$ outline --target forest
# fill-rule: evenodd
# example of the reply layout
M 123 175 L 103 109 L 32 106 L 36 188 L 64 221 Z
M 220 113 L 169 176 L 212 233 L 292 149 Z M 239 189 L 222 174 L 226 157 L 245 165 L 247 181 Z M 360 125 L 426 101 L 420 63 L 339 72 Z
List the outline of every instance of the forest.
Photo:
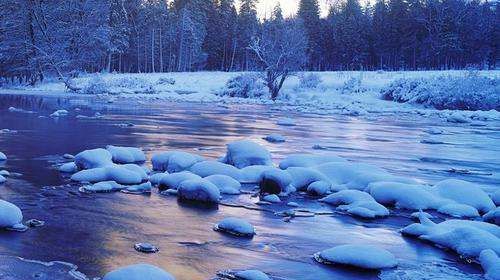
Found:
M 206 71 L 259 71 L 267 68 L 261 56 L 263 44 L 279 60 L 283 51 L 297 61 L 286 66 L 292 70 L 315 71 L 348 70 L 397 70 L 462 69 L 466 68 L 491 69 L 498 67 L 500 14 L 496 1 L 462 0 L 378 0 L 372 5 L 355 0 L 332 1 L 326 18 L 321 16 L 318 0 L 300 0 L 298 12 L 292 17 L 284 17 L 279 4 L 267 18 L 259 18 L 256 9 L 257 0 L 69 0 L 1 0 L 0 5 L 0 76 L 2 81 L 35 84 L 48 76 L 71 77 L 83 72 L 109 72 L 132 73 Z

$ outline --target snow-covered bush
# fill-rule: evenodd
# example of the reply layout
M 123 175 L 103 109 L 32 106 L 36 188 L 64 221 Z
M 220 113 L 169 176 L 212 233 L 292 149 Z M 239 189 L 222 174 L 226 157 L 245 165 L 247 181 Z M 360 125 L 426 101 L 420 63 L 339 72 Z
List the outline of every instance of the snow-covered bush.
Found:
M 382 90 L 382 98 L 386 100 L 391 100 L 403 103 L 407 102 L 421 104 L 439 109 L 478 110 L 489 110 L 493 109 L 500 110 L 500 87 L 499 78 L 493 78 L 482 76 L 471 72 L 462 76 L 442 76 L 427 78 L 405 78 L 396 80 Z
M 322 81 L 319 75 L 315 73 L 302 73 L 298 75 L 299 81 L 298 89 L 313 89 L 318 87 L 322 82 Z
M 362 82 L 362 77 L 360 76 L 356 77 L 352 77 L 346 81 L 344 83 L 341 89 L 342 94 L 357 93 L 363 92 L 367 90 L 361 86 Z
M 82 88 L 82 93 L 87 94 L 103 94 L 108 93 L 109 89 L 109 88 L 102 76 L 98 74 L 96 74 L 91 77 L 86 85 Z
M 260 97 L 266 93 L 263 81 L 259 75 L 254 73 L 245 73 L 230 79 L 226 84 L 225 88 L 221 91 L 220 95 L 228 96 L 233 97 L 240 97 L 245 98 Z

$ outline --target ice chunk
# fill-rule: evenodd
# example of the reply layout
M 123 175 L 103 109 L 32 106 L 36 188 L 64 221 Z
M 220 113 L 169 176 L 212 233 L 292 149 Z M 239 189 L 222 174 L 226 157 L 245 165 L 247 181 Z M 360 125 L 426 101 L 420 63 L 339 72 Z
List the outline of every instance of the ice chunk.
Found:
M 294 126 L 296 125 L 294 120 L 290 118 L 280 118 L 279 120 L 278 118 L 277 124 L 283 126 Z
M 241 186 L 240 182 L 237 181 L 231 177 L 224 175 L 212 175 L 204 178 L 206 179 L 206 180 L 212 183 L 219 188 L 220 192 L 223 194 L 228 194 L 233 195 L 240 194 L 240 190 Z
M 167 272 L 155 266 L 147 264 L 136 264 L 117 269 L 108 273 L 103 277 L 103 280 L 176 280 L 173 276 Z
M 352 266 L 367 269 L 378 270 L 392 268 L 398 265 L 398 262 L 392 253 L 386 250 L 370 245 L 341 245 L 319 252 L 315 254 L 315 259 L 319 262 L 327 264 L 339 264 Z
M 3 200 L 0 199 L 0 228 L 4 228 L 11 229 L 9 228 L 18 229 L 24 228 L 26 227 L 22 225 L 22 221 L 23 217 L 22 212 L 19 207 L 7 201 Z
M 473 207 L 465 204 L 455 203 L 449 203 L 444 205 L 437 209 L 438 212 L 449 215 L 453 217 L 462 218 L 471 218 L 478 217 L 480 216 L 476 208 Z
M 225 175 L 239 181 L 242 176 L 241 171 L 235 167 L 231 165 L 215 161 L 203 161 L 193 165 L 190 169 L 191 172 L 200 176 L 201 177 L 207 177 L 213 175 Z
M 485 273 L 485 278 L 489 280 L 500 280 L 500 258 L 499 258 L 497 253 L 490 249 L 486 249 L 488 250 L 484 250 L 480 253 L 479 260 L 481 265 Z
M 271 143 L 282 143 L 286 141 L 285 137 L 279 134 L 271 134 L 269 135 L 263 138 L 263 139 Z
M 200 178 L 196 179 L 186 180 L 180 183 L 178 190 L 178 195 L 179 199 L 184 200 L 201 202 L 208 203 L 218 203 L 220 199 L 220 191 L 215 185 L 208 181 Z
M 77 165 L 73 162 L 69 162 L 64 164 L 59 167 L 59 171 L 65 173 L 74 173 L 78 171 L 78 169 Z
M 100 148 L 99 149 L 87 150 L 80 153 L 75 156 L 75 163 L 79 169 L 89 169 L 108 166 L 112 164 L 112 156 L 110 152 L 104 149 Z
M 290 167 L 311 167 L 316 166 L 322 164 L 333 162 L 347 162 L 345 159 L 334 155 L 325 155 L 303 154 L 295 154 L 288 156 L 280 162 L 279 167 L 282 169 L 287 169 Z
M 312 195 L 319 196 L 323 196 L 329 194 L 331 191 L 331 185 L 329 182 L 323 181 L 317 181 L 310 184 L 307 189 L 307 192 Z
M 490 211 L 483 216 L 483 220 L 486 222 L 493 223 L 497 225 L 500 225 L 500 207 L 497 207 L 497 208 Z
M 272 203 L 280 203 L 281 201 L 281 199 L 275 194 L 270 194 L 272 195 L 267 195 L 262 198 L 262 201 L 264 201 Z
M 7 160 L 7 157 L 4 153 L 0 152 L 0 161 L 3 161 Z
M 327 196 L 319 201 L 336 206 L 340 205 L 337 209 L 344 211 L 346 211 L 350 214 L 361 217 L 366 218 L 370 218 L 381 217 L 389 215 L 388 209 L 383 206 L 375 201 L 368 193 L 356 190 L 343 190 L 336 193 Z
M 222 162 L 232 165 L 240 169 L 248 166 L 257 165 L 272 165 L 271 155 L 265 148 L 258 144 L 251 141 L 245 140 L 240 140 L 242 141 L 237 141 L 227 144 L 227 151 L 226 155 L 222 160 Z
M 425 186 L 421 185 L 408 184 L 393 182 L 377 182 L 369 185 L 368 190 L 374 199 L 378 202 L 385 205 L 394 205 L 399 208 L 414 210 L 436 209 L 440 207 L 443 202 L 441 198 L 430 191 Z
M 229 233 L 230 234 L 238 236 L 252 236 L 255 234 L 255 230 L 253 226 L 248 222 L 242 219 L 236 218 L 225 218 L 217 224 L 214 227 L 215 230 Z
M 138 163 L 145 162 L 146 158 L 144 153 L 141 149 L 133 147 L 122 147 L 109 145 L 105 148 L 111 153 L 113 162 L 121 164 L 132 163 Z
M 172 189 L 178 189 L 179 186 L 183 181 L 195 179 L 201 179 L 201 177 L 195 174 L 188 171 L 185 171 L 176 173 L 168 174 L 167 174 L 160 179 L 159 184 L 159 188 L 161 192 L 161 190 Z
M 170 173 L 179 172 L 187 170 L 195 164 L 204 160 L 203 157 L 193 154 L 181 151 L 171 151 L 153 155 L 152 160 L 153 170 L 158 171 L 167 171 Z
M 306 190 L 309 185 L 314 182 L 319 181 L 326 181 L 330 182 L 328 178 L 318 171 L 310 168 L 300 167 L 292 167 L 285 169 L 290 175 L 292 179 L 291 185 L 298 190 Z
M 62 110 L 57 110 L 51 114 L 50 113 L 50 117 L 56 118 L 66 116 L 70 113 L 66 110 L 60 109 Z
M 292 179 L 290 175 L 287 171 L 275 168 L 264 171 L 262 174 L 259 184 L 260 188 L 260 192 L 263 193 L 274 194 L 287 193 L 291 191 L 289 187 L 292 181 Z
M 271 278 L 264 273 L 258 270 L 245 270 L 237 272 L 234 274 L 237 278 L 235 279 L 242 280 L 271 280 Z
M 436 186 L 436 190 L 438 194 L 442 197 L 450 199 L 456 202 L 469 205 L 477 209 L 480 213 L 485 213 L 495 208 L 495 205 L 489 196 L 478 186 L 472 183 L 460 180 L 454 179 L 450 179 L 439 182 Z

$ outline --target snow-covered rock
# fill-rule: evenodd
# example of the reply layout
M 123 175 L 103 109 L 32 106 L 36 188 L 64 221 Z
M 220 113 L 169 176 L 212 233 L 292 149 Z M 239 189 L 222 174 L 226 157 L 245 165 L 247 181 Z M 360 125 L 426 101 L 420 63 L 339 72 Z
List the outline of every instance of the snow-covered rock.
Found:
M 50 117 L 56 118 L 66 116 L 70 113 L 66 110 L 60 109 L 62 110 L 57 110 L 51 114 L 50 113 Z
M 323 181 L 318 181 L 311 183 L 307 188 L 307 192 L 312 195 L 319 196 L 323 196 L 329 194 L 331 191 L 331 185 L 329 182 Z
M 257 165 L 272 165 L 271 155 L 265 148 L 258 144 L 254 142 L 246 140 L 240 140 L 242 141 L 237 141 L 227 144 L 227 152 L 225 156 L 222 160 L 223 163 L 229 164 L 234 166 L 240 169 L 248 166 Z
M 286 126 L 295 126 L 296 124 L 294 119 L 288 118 L 280 118 L 279 120 L 278 118 L 277 125 Z
M 494 205 L 500 206 L 500 190 L 498 190 L 491 195 L 492 201 L 496 204 Z
M 498 207 L 488 212 L 484 215 L 483 216 L 483 221 L 491 223 L 498 225 L 500 225 L 500 207 Z
M 388 209 L 383 206 L 375 201 L 368 193 L 356 190 L 343 190 L 336 193 L 328 195 L 327 197 L 320 199 L 320 201 L 331 205 L 338 206 L 337 209 L 348 212 L 350 214 L 361 217 L 366 218 L 370 218 L 383 217 L 389 215 Z
M 239 181 L 242 176 L 241 171 L 237 168 L 231 165 L 223 163 L 216 161 L 203 161 L 193 165 L 190 169 L 191 172 L 200 176 L 201 177 L 207 177 L 213 175 L 225 175 Z
M 262 272 L 258 270 L 242 270 L 244 271 L 239 271 L 234 274 L 237 280 L 271 280 L 271 278 L 269 276 Z
M 103 280 L 175 280 L 175 278 L 170 274 L 162 269 L 152 265 L 148 264 L 136 264 L 117 269 L 106 274 L 103 278 Z
M 170 173 L 164 172 L 166 173 L 156 173 L 149 176 L 149 181 L 150 181 L 152 185 L 157 186 L 159 185 L 163 177 L 169 174 Z
M 324 175 L 315 169 L 302 167 L 290 167 L 285 170 L 290 174 L 292 179 L 291 186 L 298 190 L 307 190 L 307 187 L 312 183 L 318 181 L 324 181 L 329 182 L 329 179 Z
M 240 194 L 241 184 L 241 183 L 231 177 L 224 175 L 212 175 L 204 178 L 206 179 L 206 180 L 212 183 L 219 188 L 220 192 L 223 194 L 228 194 L 233 195 Z
M 59 167 L 59 171 L 65 173 L 74 173 L 78 171 L 78 166 L 73 162 L 69 162 L 64 164 Z
M 153 170 L 158 171 L 166 171 L 170 173 L 179 172 L 187 170 L 195 164 L 204 160 L 203 157 L 193 154 L 187 152 L 179 151 L 170 151 L 153 155 L 152 160 Z
M 196 179 L 186 180 L 180 183 L 178 190 L 178 196 L 180 200 L 194 201 L 206 203 L 218 203 L 220 199 L 220 193 L 219 189 L 215 185 L 208 181 L 200 178 L 201 179 Z
M 195 174 L 188 171 L 184 171 L 182 172 L 174 173 L 170 174 L 166 174 L 160 178 L 159 184 L 159 188 L 160 190 L 173 189 L 178 189 L 179 186 L 183 181 L 197 179 L 201 179 L 201 177 Z
M 292 178 L 288 172 L 277 168 L 273 168 L 265 171 L 261 174 L 261 178 L 259 184 L 260 188 L 260 192 L 263 193 L 274 194 L 287 193 L 291 191 L 289 187 L 292 181 Z
M 112 156 L 110 152 L 101 148 L 97 148 L 99 149 L 88 150 L 81 152 L 75 156 L 75 163 L 79 169 L 89 169 L 108 166 L 112 164 Z
M 93 192 L 97 193 L 104 192 L 112 192 L 121 190 L 127 187 L 123 185 L 121 185 L 113 181 L 102 181 L 104 182 L 100 182 L 90 185 L 86 185 L 81 188 L 82 191 L 87 192 Z
M 233 235 L 240 236 L 252 236 L 255 234 L 255 230 L 253 226 L 248 222 L 245 220 L 237 218 L 225 218 L 217 224 L 214 227 L 215 230 L 225 232 Z
M 444 214 L 449 215 L 453 217 L 460 218 L 471 218 L 478 217 L 480 216 L 476 208 L 473 207 L 465 204 L 455 203 L 449 203 L 444 205 L 437 209 L 438 212 Z
M 19 207 L 7 201 L 3 200 L 0 199 L 0 228 L 14 229 L 19 228 L 24 228 L 23 224 L 22 226 L 22 221 L 23 217 L 22 212 Z
M 0 175 L 0 184 L 2 184 L 6 182 L 8 180 L 2 175 Z
M 365 269 L 379 270 L 383 269 L 392 268 L 398 265 L 398 262 L 392 253 L 386 250 L 370 245 L 341 245 L 319 252 L 315 254 L 315 259 L 319 262 L 327 264 L 339 264 L 352 266 Z
M 426 186 L 393 182 L 376 182 L 370 184 L 367 190 L 377 202 L 386 205 L 393 205 L 399 208 L 414 210 L 436 209 L 443 205 L 442 199 L 429 190 Z
M 286 141 L 285 137 L 279 134 L 270 134 L 270 135 L 263 137 L 263 139 L 271 143 L 282 143 Z
M 478 186 L 472 183 L 460 180 L 454 179 L 450 179 L 439 182 L 435 187 L 437 192 L 441 197 L 445 198 L 450 199 L 458 203 L 469 205 L 477 209 L 480 213 L 485 213 L 495 208 L 495 205 L 489 196 Z
M 128 186 L 125 189 L 121 190 L 122 192 L 132 194 L 139 194 L 150 193 L 152 188 L 152 186 L 151 182 L 144 182 L 144 183 L 136 185 Z
M 9 172 L 6 170 L 0 170 L 0 175 L 2 176 L 9 177 L 10 176 L 10 172 Z
M 430 219 L 436 218 L 434 216 L 429 213 L 421 211 L 417 212 L 413 212 L 410 217 L 413 219 L 414 219 L 418 220 L 420 216 L 421 215 L 422 215 L 427 218 Z
M 113 162 L 121 164 L 134 163 L 141 163 L 146 161 L 146 158 L 144 153 L 141 149 L 133 147 L 124 147 L 108 145 L 105 150 L 107 150 L 111 153 Z
M 267 195 L 263 197 L 262 196 L 262 201 L 265 201 L 271 203 L 280 203 L 281 201 L 281 199 L 275 194 L 269 194 L 271 195 Z
M 279 165 L 280 169 L 287 169 L 291 167 L 311 167 L 316 166 L 322 164 L 333 162 L 347 162 L 345 159 L 334 155 L 325 155 L 303 154 L 294 154 L 288 156 L 281 161 Z
M 71 176 L 71 180 L 81 182 L 90 182 L 92 183 L 106 181 L 114 181 L 120 184 L 124 184 L 129 185 L 138 184 L 142 182 L 148 178 L 147 174 L 144 171 L 141 167 L 131 164 L 125 165 L 112 165 L 104 167 L 98 168 L 94 168 L 80 171 L 76 173 Z
M 486 249 L 488 250 L 484 250 L 480 253 L 479 260 L 481 265 L 485 273 L 485 278 L 488 280 L 500 280 L 500 258 L 497 253 L 490 249 Z
M 4 153 L 0 152 L 0 161 L 3 161 L 7 160 L 7 157 Z
M 240 182 L 249 183 L 258 183 L 260 180 L 263 172 L 270 169 L 272 169 L 275 167 L 264 165 L 251 165 L 253 166 L 248 166 L 244 168 L 240 169 L 242 178 L 241 177 Z

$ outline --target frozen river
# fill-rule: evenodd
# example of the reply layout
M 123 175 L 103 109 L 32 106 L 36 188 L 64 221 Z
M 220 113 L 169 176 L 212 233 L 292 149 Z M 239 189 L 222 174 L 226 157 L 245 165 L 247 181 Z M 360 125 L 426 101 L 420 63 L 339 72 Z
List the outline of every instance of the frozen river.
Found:
M 324 214 L 285 221 L 274 212 L 289 209 L 286 205 L 256 206 L 257 199 L 245 194 L 235 197 L 224 197 L 223 202 L 234 206 L 220 206 L 216 209 L 203 209 L 178 203 L 176 198 L 161 196 L 155 191 L 149 196 L 137 196 L 120 193 L 96 194 L 80 194 L 77 184 L 73 184 L 54 167 L 65 153 L 75 154 L 83 150 L 114 145 L 142 147 L 149 159 L 156 152 L 176 149 L 196 153 L 214 159 L 224 154 L 226 143 L 243 138 L 254 140 L 270 150 L 276 163 L 290 153 L 322 153 L 338 155 L 352 161 L 369 163 L 383 168 L 394 174 L 419 179 L 426 183 L 434 183 L 445 178 L 456 178 L 478 183 L 488 190 L 500 186 L 500 122 L 456 124 L 414 114 L 369 115 L 362 117 L 315 115 L 280 111 L 277 107 L 264 106 L 181 103 L 140 103 L 136 101 L 116 101 L 112 103 L 89 97 L 68 98 L 0 95 L 0 129 L 11 129 L 17 133 L 0 133 L 0 148 L 10 159 L 0 167 L 21 175 L 9 179 L 0 189 L 0 198 L 18 205 L 23 211 L 25 219 L 36 218 L 46 222 L 45 226 L 20 233 L 0 231 L 0 278 L 22 271 L 27 274 L 14 279 L 35 279 L 34 270 L 39 272 L 37 279 L 56 279 L 50 276 L 70 267 L 58 264 L 48 268 L 9 257 L 13 256 L 42 261 L 63 261 L 77 265 L 81 272 L 92 278 L 122 266 L 140 262 L 147 262 L 168 270 L 179 280 L 213 279 L 218 271 L 228 269 L 260 269 L 279 279 L 315 280 L 322 279 L 433 279 L 446 276 L 450 279 L 482 279 L 480 266 L 461 261 L 456 254 L 439 249 L 427 243 L 401 236 L 399 229 L 411 223 L 410 212 L 393 211 L 391 217 L 369 221 L 344 215 L 306 195 L 296 194 L 288 200 L 299 202 L 304 208 Z M 317 264 L 311 256 L 316 252 L 339 244 L 375 244 L 392 252 L 400 262 L 399 268 L 382 274 Z M 226 236 L 212 230 L 213 224 L 227 216 L 244 217 L 256 227 L 257 235 L 252 239 L 239 239 Z M 150 242 L 161 248 L 159 253 L 147 255 L 134 251 L 133 243 Z M 272 133 L 279 133 L 286 137 L 287 143 L 270 144 L 260 138 Z M 298 125 L 291 127 L 278 126 L 275 121 L 283 116 L 292 117 Z M 44 118 L 57 109 L 67 109 L 71 115 L 58 119 Z M 104 116 L 98 119 L 77 118 L 76 115 L 93 116 L 97 111 Z M 34 112 L 8 112 L 10 106 Z

